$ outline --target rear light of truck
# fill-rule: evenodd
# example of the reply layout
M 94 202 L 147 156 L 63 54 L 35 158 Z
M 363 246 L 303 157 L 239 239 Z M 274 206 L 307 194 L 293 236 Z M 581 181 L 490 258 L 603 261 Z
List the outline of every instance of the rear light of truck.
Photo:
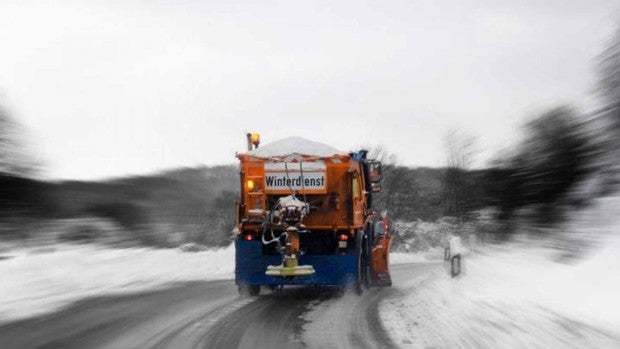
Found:
M 245 182 L 245 186 L 247 193 L 261 193 L 263 190 L 263 178 L 259 176 L 251 176 L 253 177 L 247 179 Z
M 347 244 L 349 237 L 347 234 L 340 234 L 338 237 L 338 247 L 341 249 L 345 249 L 347 248 Z
M 244 240 L 250 241 L 253 240 L 253 235 L 251 234 L 245 234 L 244 236 Z

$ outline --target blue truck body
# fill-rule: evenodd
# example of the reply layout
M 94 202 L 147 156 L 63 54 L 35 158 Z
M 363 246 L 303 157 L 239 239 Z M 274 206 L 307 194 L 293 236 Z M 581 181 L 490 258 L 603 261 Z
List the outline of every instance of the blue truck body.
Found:
M 352 285 L 356 282 L 357 268 L 357 256 L 354 249 L 345 254 L 323 255 L 301 255 L 300 264 L 312 265 L 317 273 L 305 277 L 285 278 L 264 275 L 268 265 L 280 265 L 282 261 L 282 255 L 263 255 L 262 241 L 248 241 L 239 239 L 235 241 L 236 253 L 235 259 L 236 263 L 235 276 L 237 284 L 250 285 L 268 285 L 272 286 L 287 285 L 318 285 L 341 286 Z

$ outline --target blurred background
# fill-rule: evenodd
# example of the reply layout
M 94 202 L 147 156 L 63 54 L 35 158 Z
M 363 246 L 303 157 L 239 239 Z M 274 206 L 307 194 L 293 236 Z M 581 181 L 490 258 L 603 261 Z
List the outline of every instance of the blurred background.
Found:
M 424 2 L 414 6 L 400 3 L 385 7 L 380 16 L 366 3 L 345 16 L 345 7 L 323 4 L 316 7 L 199 5 L 74 3 L 46 4 L 7 2 L 2 17 L 4 55 L 0 75 L 0 240 L 13 243 L 91 242 L 172 248 L 187 243 L 216 247 L 229 245 L 239 181 L 233 152 L 242 150 L 246 130 L 262 132 L 265 143 L 283 136 L 298 135 L 349 150 L 365 147 L 387 166 L 384 185 L 376 206 L 407 226 L 396 232 L 395 249 L 418 250 L 445 243 L 446 235 L 474 234 L 485 240 L 500 241 L 520 232 L 556 239 L 561 247 L 571 251 L 587 248 L 597 236 L 579 236 L 563 227 L 575 211 L 587 209 L 594 199 L 615 194 L 618 178 L 620 115 L 620 23 L 613 2 L 599 1 L 585 6 L 574 1 L 558 14 L 552 5 L 515 2 L 501 6 L 480 0 L 473 7 L 453 3 L 446 9 Z M 248 16 L 254 10 L 280 21 L 263 24 Z M 422 224 L 444 238 L 420 238 Z M 257 55 L 251 66 L 234 63 L 249 54 Z M 282 59 L 288 55 L 298 66 L 290 71 L 291 61 L 268 62 L 268 57 Z M 279 77 L 266 77 L 260 69 L 281 69 Z M 297 99 L 279 90 L 297 85 Z M 333 65 L 325 65 L 323 47 L 335 58 Z M 292 22 L 301 12 L 311 16 L 300 25 Z M 430 23 L 422 17 L 435 14 L 441 23 Z M 239 91 L 239 107 L 228 97 Z M 261 106 L 254 103 L 256 97 L 268 93 Z M 347 134 L 340 134 L 340 125 L 351 125 Z M 320 90 L 332 91 L 335 96 L 317 95 Z M 238 85 L 219 84 L 231 77 Z M 183 51 L 173 41 L 182 38 Z M 391 93 L 376 93 L 380 87 Z M 255 37 L 247 29 L 259 30 Z M 343 61 L 349 66 L 338 70 Z

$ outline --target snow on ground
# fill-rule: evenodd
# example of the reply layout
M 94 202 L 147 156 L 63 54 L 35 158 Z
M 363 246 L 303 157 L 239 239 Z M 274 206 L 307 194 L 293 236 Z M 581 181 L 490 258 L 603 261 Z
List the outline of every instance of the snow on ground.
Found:
M 478 253 L 463 258 L 463 275 L 451 279 L 447 270 L 439 270 L 424 281 L 406 280 L 395 285 L 399 296 L 386 299 L 380 308 L 382 320 L 397 344 L 406 347 L 497 348 L 620 348 L 620 272 L 617 267 L 620 255 L 620 223 L 617 213 L 620 206 L 620 197 L 599 199 L 588 211 L 577 212 L 565 227 L 566 232 L 582 237 L 586 241 L 594 241 L 592 236 L 598 236 L 598 250 L 571 264 L 560 263 L 559 250 L 520 243 L 482 247 Z
M 57 245 L 49 248 L 12 250 L 2 254 L 11 257 L 0 261 L 0 322 L 25 318 L 55 311 L 78 300 L 90 297 L 148 290 L 178 282 L 233 278 L 234 268 L 234 247 L 193 253 L 185 253 L 175 249 L 159 249 L 139 248 L 115 249 L 99 247 L 91 245 Z
M 411 280 L 394 284 L 400 296 L 386 299 L 381 308 L 381 318 L 396 343 L 404 347 L 501 348 L 620 348 L 620 216 L 620 196 L 596 199 L 588 209 L 574 213 L 558 235 L 559 239 L 567 238 L 574 251 L 589 252 L 568 264 L 560 262 L 563 251 L 537 244 L 512 243 L 498 246 L 487 246 L 477 249 L 479 253 L 463 257 L 463 275 L 451 279 L 447 270 L 439 270 L 422 282 Z M 586 248 L 577 248 L 582 243 Z
M 405 264 L 412 263 L 434 263 L 442 259 L 443 255 L 443 251 L 433 251 L 425 253 L 411 253 L 395 252 L 391 252 L 389 256 L 391 265 Z
M 620 347 L 620 319 L 618 315 L 620 288 L 618 273 L 603 267 L 606 257 L 575 267 L 549 261 L 548 250 L 538 250 L 526 249 L 521 246 L 487 248 L 485 254 L 465 258 L 463 266 L 465 274 L 452 280 L 446 271 L 439 271 L 421 283 L 402 283 L 394 285 L 402 296 L 386 300 L 380 310 L 384 324 L 399 345 L 418 347 L 481 348 L 567 348 L 609 348 Z

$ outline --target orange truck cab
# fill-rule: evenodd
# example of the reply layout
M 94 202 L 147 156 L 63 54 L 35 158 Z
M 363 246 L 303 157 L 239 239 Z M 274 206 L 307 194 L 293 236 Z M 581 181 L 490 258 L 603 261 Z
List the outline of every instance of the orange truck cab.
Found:
M 362 286 L 391 285 L 389 269 L 389 253 L 391 240 L 387 217 L 372 209 L 372 195 L 380 190 L 381 163 L 366 158 L 367 151 L 344 153 L 324 144 L 294 137 L 281 140 L 259 148 L 260 139 L 257 134 L 248 134 L 248 152 L 237 154 L 240 164 L 241 196 L 237 204 L 236 251 L 236 282 L 242 295 L 258 295 L 261 285 L 273 288 L 289 285 L 317 285 L 352 286 L 361 293 Z

